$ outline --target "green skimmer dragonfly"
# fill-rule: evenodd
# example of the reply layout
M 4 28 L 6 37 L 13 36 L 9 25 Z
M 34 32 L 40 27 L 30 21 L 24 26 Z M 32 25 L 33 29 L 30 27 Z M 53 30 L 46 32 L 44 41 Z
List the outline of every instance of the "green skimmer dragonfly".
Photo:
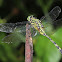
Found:
M 24 33 L 22 35 L 25 33 L 26 33 L 26 23 L 30 23 L 30 27 L 29 28 L 32 28 L 32 34 L 33 36 L 36 36 L 37 34 L 36 30 L 39 31 L 40 34 L 46 36 L 59 50 L 61 52 L 62 55 L 62 49 L 47 35 L 47 29 L 46 29 L 49 25 L 51 25 L 53 21 L 55 21 L 56 19 L 58 17 L 61 11 L 61 8 L 59 6 L 54 7 L 46 16 L 44 16 L 41 18 L 41 21 L 39 19 L 37 19 L 31 15 L 31 16 L 28 16 L 28 18 L 27 18 L 28 22 L 25 21 L 24 22 L 17 22 L 17 23 L 2 23 L 2 24 L 0 24 L 0 30 L 1 32 L 6 32 L 6 33 L 13 33 L 13 31 L 15 31 L 16 30 L 16 32 Z M 10 41 L 10 39 L 11 39 L 12 35 L 7 36 L 3 40 L 6 41 L 5 43 L 7 43 L 6 39 L 11 42 L 10 43 L 12 43 L 12 41 Z M 45 24 L 42 23 L 45 21 Z M 61 19 L 59 19 L 60 21 Z M 47 25 L 45 26 L 45 25 Z M 35 29 L 37 29 L 35 30 Z M 9 40 L 8 39 L 9 38 Z M 19 29 L 18 28 L 19 28 Z M 18 30 L 17 30 L 18 29 Z

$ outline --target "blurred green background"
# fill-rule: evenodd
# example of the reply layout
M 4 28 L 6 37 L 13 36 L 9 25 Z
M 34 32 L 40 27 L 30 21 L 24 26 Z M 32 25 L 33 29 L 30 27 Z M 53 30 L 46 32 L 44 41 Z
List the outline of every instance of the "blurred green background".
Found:
M 6 22 L 11 23 L 9 22 L 13 23 L 25 21 L 27 21 L 27 17 L 30 15 L 34 15 L 35 16 L 39 19 L 47 13 L 53 9 L 53 7 L 58 6 L 62 9 L 62 0 L 0 0 L 0 23 L 8 23 Z M 34 52 L 33 58 L 33 62 L 62 62 L 62 56 L 60 52 L 58 50 L 46 37 L 41 35 L 37 35 L 37 36 L 33 38 Z M 21 33 L 19 36 L 19 33 L 15 33 L 18 34 L 15 36 L 22 38 L 20 43 L 17 39 L 17 41 L 13 40 L 15 41 L 15 45 L 12 45 L 12 46 L 9 44 L 1 43 L 3 38 L 7 35 L 9 34 L 1 32 L 0 32 L 0 62 L 25 62 L 25 42 L 21 42 L 24 41 L 25 41 L 25 35 L 24 37 Z M 61 24 L 62 26 L 62 21 L 57 21 L 55 25 L 55 22 L 53 25 L 56 30 L 57 27 L 57 29 L 54 34 L 50 35 L 50 36 L 62 49 L 62 29 Z M 62 14 L 61 12 L 58 18 L 58 19 L 62 18 Z

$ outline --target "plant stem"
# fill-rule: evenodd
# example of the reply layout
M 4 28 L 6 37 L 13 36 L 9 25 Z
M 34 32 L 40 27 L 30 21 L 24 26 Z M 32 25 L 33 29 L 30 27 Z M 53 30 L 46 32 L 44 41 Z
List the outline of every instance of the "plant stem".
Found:
M 33 58 L 33 46 L 31 34 L 29 27 L 28 23 L 27 25 L 26 23 L 26 37 L 25 50 L 25 62 L 32 62 Z

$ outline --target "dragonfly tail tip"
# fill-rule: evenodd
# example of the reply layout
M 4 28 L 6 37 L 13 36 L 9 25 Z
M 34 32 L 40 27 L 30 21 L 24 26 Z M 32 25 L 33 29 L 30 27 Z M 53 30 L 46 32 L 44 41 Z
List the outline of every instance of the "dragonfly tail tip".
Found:
M 62 55 L 62 48 L 60 51 Z

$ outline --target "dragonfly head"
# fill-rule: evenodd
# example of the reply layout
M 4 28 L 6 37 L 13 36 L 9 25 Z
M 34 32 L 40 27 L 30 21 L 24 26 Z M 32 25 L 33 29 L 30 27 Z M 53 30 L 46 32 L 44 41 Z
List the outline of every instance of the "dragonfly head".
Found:
M 31 19 L 32 17 L 33 19 L 33 15 L 29 16 L 28 15 L 27 19 L 30 23 Z

